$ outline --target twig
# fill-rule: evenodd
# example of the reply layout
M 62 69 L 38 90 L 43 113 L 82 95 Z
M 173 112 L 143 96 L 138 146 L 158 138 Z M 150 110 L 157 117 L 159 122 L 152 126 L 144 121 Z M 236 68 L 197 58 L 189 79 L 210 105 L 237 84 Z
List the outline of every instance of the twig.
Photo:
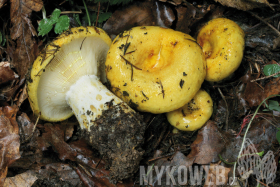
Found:
M 99 17 L 100 7 L 100 1 L 98 5 L 98 9 L 97 16 L 95 26 L 97 26 L 98 21 Z
M 32 136 L 35 130 L 39 120 L 40 116 L 40 114 L 37 118 L 36 122 L 35 123 L 31 134 L 24 142 L 28 141 Z
M 81 14 L 82 13 L 81 9 L 80 11 L 64 11 L 60 13 L 62 14 Z
M 268 21 L 269 20 L 280 16 L 280 13 L 279 13 L 277 14 L 276 14 L 270 17 L 263 19 L 266 21 Z M 262 24 L 260 23 L 259 23 L 245 30 L 249 30 L 254 29 L 260 25 Z
M 280 70 L 279 72 L 277 72 L 268 76 L 263 77 L 253 80 L 251 80 L 251 82 L 255 82 L 261 80 L 267 79 L 277 75 L 280 74 Z
M 228 131 L 228 116 L 229 118 L 228 106 L 227 102 L 223 94 L 220 89 L 219 87 L 218 90 L 220 94 L 226 105 L 226 131 Z
M 102 155 L 95 168 L 96 170 L 101 161 L 103 157 L 103 155 Z
M 250 13 L 255 17 L 261 21 L 266 24 L 271 28 L 280 36 L 280 31 L 279 31 L 273 26 L 263 19 L 252 12 L 248 11 Z

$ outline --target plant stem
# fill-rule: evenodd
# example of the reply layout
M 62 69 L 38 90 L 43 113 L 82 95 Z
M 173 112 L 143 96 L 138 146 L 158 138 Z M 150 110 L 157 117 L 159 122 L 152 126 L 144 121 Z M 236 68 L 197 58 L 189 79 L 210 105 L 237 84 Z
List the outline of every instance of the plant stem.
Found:
M 43 19 L 46 19 L 46 11 L 43 5 L 42 7 L 42 11 Z
M 237 159 L 239 159 L 243 150 L 244 144 L 245 144 L 246 136 L 253 120 L 255 117 L 259 109 L 265 101 L 271 98 L 276 96 L 280 96 L 280 95 L 270 95 L 270 96 L 263 100 L 259 105 L 253 115 L 253 116 L 250 121 L 246 129 L 243 139 L 239 154 L 238 155 Z M 231 184 L 230 185 L 234 184 L 236 176 L 235 178 L 235 174 L 237 162 L 235 162 L 233 172 L 233 180 Z
M 91 22 L 89 14 L 85 1 L 83 0 L 83 2 L 86 12 L 88 20 L 88 25 L 91 26 Z

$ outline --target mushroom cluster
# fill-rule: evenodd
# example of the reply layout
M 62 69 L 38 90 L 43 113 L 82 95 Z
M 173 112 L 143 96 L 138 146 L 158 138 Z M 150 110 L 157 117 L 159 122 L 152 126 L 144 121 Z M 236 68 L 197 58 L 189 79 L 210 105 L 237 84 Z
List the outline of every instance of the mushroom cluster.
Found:
M 219 81 L 235 71 L 241 62 L 244 48 L 244 33 L 236 23 L 226 19 L 216 19 L 211 21 L 200 30 L 197 40 L 186 34 L 169 29 L 154 26 L 138 27 L 133 28 L 118 35 L 112 43 L 110 38 L 102 29 L 94 27 L 83 27 L 73 28 L 65 32 L 49 44 L 37 58 L 30 73 L 28 88 L 29 99 L 33 112 L 44 120 L 55 122 L 65 120 L 74 114 L 79 122 L 81 130 L 81 134 L 88 142 L 92 146 L 97 149 L 109 163 L 111 172 L 111 180 L 120 180 L 131 177 L 138 169 L 139 163 L 144 152 L 141 147 L 144 140 L 144 133 L 146 126 L 139 114 L 129 107 L 131 107 L 143 112 L 158 113 L 167 113 L 168 122 L 179 130 L 192 131 L 201 128 L 211 116 L 213 111 L 213 102 L 208 93 L 200 89 L 205 78 L 209 81 Z M 101 83 L 108 79 L 110 91 Z
M 135 27 L 120 34 L 116 37 L 109 49 L 105 65 L 106 75 L 111 87 L 111 91 L 132 107 L 142 112 L 159 113 L 167 113 L 168 120 L 172 125 L 181 130 L 192 131 L 201 128 L 212 115 L 213 107 L 212 101 L 209 95 L 204 91 L 198 91 L 204 80 L 212 82 L 218 82 L 230 76 L 239 66 L 243 58 L 244 42 L 244 32 L 236 23 L 228 19 L 222 18 L 218 18 L 210 21 L 200 30 L 197 37 L 197 41 L 187 34 L 169 29 L 153 26 Z M 184 111 L 191 114 L 185 116 Z M 193 111 L 199 105 L 199 110 Z M 195 100 L 198 104 L 192 104 Z

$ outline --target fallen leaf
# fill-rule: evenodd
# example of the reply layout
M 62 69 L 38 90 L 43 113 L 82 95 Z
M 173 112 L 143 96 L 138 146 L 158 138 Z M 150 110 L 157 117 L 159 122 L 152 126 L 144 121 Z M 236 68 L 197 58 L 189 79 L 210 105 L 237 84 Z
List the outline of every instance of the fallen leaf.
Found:
M 257 152 L 261 152 L 262 151 L 266 152 L 271 149 L 272 149 L 273 145 L 277 143 L 276 134 L 276 127 L 271 124 L 276 124 L 278 127 L 280 124 L 278 123 L 279 119 L 278 117 L 264 116 L 260 115 L 260 117 L 256 119 L 254 119 L 249 130 L 247 136 L 245 137 L 250 139 L 250 140 L 257 150 Z M 234 138 L 228 143 L 226 148 L 221 152 L 221 155 L 224 160 L 228 162 L 235 162 L 239 153 L 242 144 L 243 138 L 244 137 L 239 136 L 235 138 Z M 242 134 L 247 129 L 245 128 L 244 128 Z M 261 118 L 263 117 L 264 119 Z
M 10 63 L 8 62 L 0 62 L 0 85 L 16 79 L 17 77 L 18 79 L 18 75 L 10 68 Z
M 177 12 L 178 20 L 176 23 L 176 30 L 186 33 L 190 33 L 191 29 L 189 28 L 203 18 L 205 14 L 209 12 L 209 11 L 206 10 L 202 11 L 202 9 L 199 9 L 194 6 L 193 5 L 188 3 L 184 3 L 184 5 L 182 5 L 175 7 L 175 8 Z
M 189 158 L 179 151 L 177 151 L 171 156 L 162 158 L 150 163 L 148 168 L 145 168 L 145 176 L 140 176 L 140 181 L 143 180 L 143 184 L 149 183 L 148 187 L 149 186 L 168 186 L 174 182 L 178 181 L 182 181 L 182 180 L 181 177 L 185 175 L 192 169 L 191 165 L 192 166 L 194 162 L 194 158 Z M 156 158 L 161 156 L 162 152 L 158 150 L 154 154 L 153 158 L 156 159 Z M 145 181 L 145 177 L 147 177 L 149 181 Z M 188 181 L 184 180 L 183 182 L 185 181 L 187 183 Z M 180 173 L 182 176 L 179 176 Z M 179 177 L 181 180 L 178 180 Z M 186 185 L 184 184 L 179 184 L 182 185 Z
M 31 25 L 31 21 L 29 18 L 31 15 L 32 11 L 39 11 L 42 9 L 43 3 L 41 0 L 11 0 L 11 6 L 10 15 L 13 26 L 11 29 L 11 38 L 14 40 L 18 38 L 22 35 L 24 35 L 25 30 L 23 29 L 27 26 L 29 28 L 29 32 L 31 32 L 33 36 L 37 36 L 36 31 L 32 24 Z
M 84 139 L 72 142 L 68 144 L 64 140 L 66 130 L 66 126 L 63 126 L 56 124 L 53 125 L 47 122 L 44 126 L 44 132 L 41 137 L 38 137 L 37 140 L 39 147 L 43 150 L 45 150 L 52 145 L 52 149 L 58 154 L 59 159 L 63 161 L 67 159 L 77 163 L 79 167 L 75 167 L 75 170 L 80 177 L 80 178 L 86 185 L 90 185 L 94 184 L 97 186 L 116 186 L 109 180 L 110 176 L 110 171 L 105 169 L 105 162 L 99 158 L 93 157 L 94 153 L 88 145 Z M 91 173 L 90 177 L 87 173 Z M 126 186 L 130 183 L 125 183 Z
M 204 127 L 198 131 L 198 134 L 196 139 L 191 145 L 191 151 L 189 155 L 186 157 L 189 159 L 193 158 L 194 159 L 194 163 L 201 164 L 209 164 L 212 162 L 216 162 L 220 160 L 219 155 L 223 149 L 227 146 L 231 136 L 228 134 L 219 130 L 214 121 L 208 121 Z
M 276 95 L 280 94 L 280 77 L 276 78 L 271 78 L 271 80 L 265 85 L 264 90 L 265 90 L 264 99 L 272 95 Z
M 16 101 L 16 104 L 19 109 L 21 105 L 28 97 L 27 88 L 27 87 L 26 83 L 23 88 L 18 94 L 20 94 L 18 98 L 17 97 L 13 100 Z
M 43 151 L 46 150 L 51 145 L 54 150 L 54 151 L 58 153 L 59 157 L 59 159 L 64 161 L 64 160 L 68 159 L 74 161 L 75 161 L 77 154 L 77 152 L 70 147 L 64 140 L 64 131 L 61 127 L 60 125 L 56 124 L 55 125 L 48 123 L 47 122 L 44 126 L 44 129 L 45 133 L 43 133 L 42 137 L 38 137 L 37 141 L 39 145 Z
M 251 1 L 243 0 L 215 0 L 215 1 L 220 3 L 224 6 L 226 6 L 239 9 L 240 10 L 245 10 L 243 11 L 250 10 L 256 8 L 267 7 L 271 7 L 267 0 L 249 0 Z
M 264 97 L 264 93 L 265 91 L 255 82 L 251 82 L 251 80 L 253 80 L 257 78 L 255 75 L 251 74 L 251 73 L 249 70 L 244 76 L 239 79 L 243 82 L 242 83 L 246 85 L 242 95 L 243 97 L 247 102 L 250 108 L 251 107 L 257 106 L 265 99 Z
M 7 173 L 8 166 L 14 162 L 16 160 L 20 158 L 19 148 L 20 146 L 18 131 L 18 127 L 15 123 L 15 116 L 17 115 L 12 116 L 10 112 L 12 111 L 11 107 L 5 107 L 4 109 L 0 110 L 0 148 L 1 146 L 0 153 L 0 182 L 0 186 L 4 186 L 4 181 L 6 177 Z M 4 113 L 2 110 L 4 110 L 5 109 Z
M 156 1 L 147 1 L 143 2 L 136 2 L 124 8 L 116 10 L 112 15 L 106 22 L 102 28 L 109 34 L 118 34 L 133 27 L 138 26 L 155 26 L 170 27 L 175 19 L 175 16 L 172 9 L 168 6 L 163 3 Z
M 37 179 L 36 174 L 30 170 L 23 173 L 19 174 L 14 177 L 12 177 L 6 178 L 4 185 L 4 187 L 23 187 L 21 186 L 27 187 L 31 187 L 33 184 Z
M 0 10 L 4 4 L 5 4 L 7 0 L 0 0 Z
M 44 3 L 40 0 L 11 0 L 11 6 L 10 15 L 11 19 L 12 27 L 10 31 L 12 40 L 16 40 L 16 45 L 17 47 L 12 56 L 12 64 L 22 80 L 27 73 L 28 69 L 35 59 L 36 47 L 36 41 L 31 37 L 37 35 L 36 31 L 31 22 L 29 18 L 33 10 L 34 11 L 40 11 Z
M 26 113 L 22 113 L 21 115 L 17 117 L 17 121 L 19 128 L 19 132 L 21 133 L 19 133 L 21 138 L 21 142 L 24 142 L 25 141 L 32 136 L 33 132 L 34 125 L 29 118 Z
M 78 185 L 81 181 L 78 175 L 71 165 L 65 163 L 55 162 L 53 160 L 53 163 L 46 164 L 46 165 L 36 172 L 37 176 L 41 178 L 46 179 L 50 181 L 54 178 L 59 178 L 59 180 L 64 182 L 69 185 L 70 184 L 73 186 L 78 186 Z M 34 185 L 35 186 L 44 186 L 41 184 L 42 180 L 38 180 Z

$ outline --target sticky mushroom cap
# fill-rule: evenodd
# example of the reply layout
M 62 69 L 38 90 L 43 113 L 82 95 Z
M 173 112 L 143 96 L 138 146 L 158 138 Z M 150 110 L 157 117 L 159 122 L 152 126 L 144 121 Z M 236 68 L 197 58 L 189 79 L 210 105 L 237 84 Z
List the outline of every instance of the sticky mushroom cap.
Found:
M 166 113 L 168 121 L 172 125 L 176 128 L 183 131 L 194 131 L 201 128 L 209 119 L 211 116 L 213 112 L 213 102 L 210 96 L 207 92 L 203 90 L 199 90 L 193 99 L 188 103 L 182 107 L 176 110 Z
M 106 57 L 107 52 L 111 43 L 111 39 L 102 29 L 94 27 L 76 27 L 78 28 L 73 28 L 66 31 L 49 44 L 44 49 L 37 58 L 34 63 L 30 74 L 30 78 L 28 82 L 28 91 L 29 99 L 33 112 L 42 119 L 50 121 L 60 121 L 68 118 L 73 114 L 71 109 L 64 98 L 71 85 L 75 83 L 78 78 L 87 75 L 98 75 L 103 81 L 105 76 L 102 71 Z
M 217 82 L 222 80 L 226 78 L 232 74 L 239 66 L 242 60 L 245 43 L 245 36 L 244 32 L 235 22 L 225 18 L 217 18 L 208 22 L 199 32 L 197 37 L 197 41 L 202 48 L 206 58 L 207 66 L 206 80 L 212 82 Z
M 105 68 L 107 78 L 111 85 L 111 90 L 123 100 L 139 111 L 155 113 L 162 113 L 171 111 L 181 107 L 192 99 L 201 86 L 206 74 L 206 63 L 201 48 L 191 36 L 174 30 L 153 26 L 147 26 L 145 27 L 135 27 L 118 35 L 113 42 L 108 52 Z

